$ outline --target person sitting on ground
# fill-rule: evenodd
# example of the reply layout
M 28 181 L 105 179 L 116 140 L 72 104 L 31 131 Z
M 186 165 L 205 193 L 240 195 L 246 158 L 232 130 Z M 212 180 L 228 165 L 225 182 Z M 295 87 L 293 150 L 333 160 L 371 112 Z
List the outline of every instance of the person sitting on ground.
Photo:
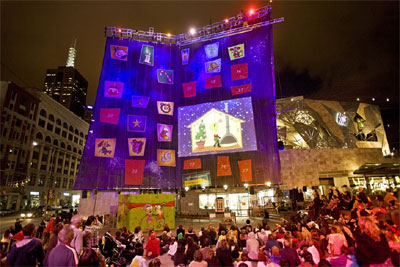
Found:
M 24 238 L 20 241 L 16 242 L 11 248 L 7 256 L 7 262 L 12 266 L 36 266 L 37 264 L 42 265 L 45 254 L 41 241 L 33 237 L 35 232 L 35 226 L 32 222 L 23 227 L 22 231 Z
M 219 244 L 222 240 L 226 240 L 226 233 L 223 229 L 221 232 L 221 233 L 218 238 L 217 246 L 218 248 Z
M 133 259 L 130 266 L 133 267 L 147 267 L 146 260 L 143 256 L 144 251 L 143 247 L 139 247 L 137 248 L 136 249 L 136 255 Z
M 194 240 L 193 241 L 197 243 L 198 239 L 198 238 L 194 231 L 193 232 L 193 227 L 189 227 L 188 230 L 188 231 L 185 235 L 184 237 L 186 238 L 190 237 Z
M 344 246 L 348 247 L 347 242 L 345 236 L 341 233 L 339 233 L 338 228 L 334 226 L 332 226 L 331 229 L 331 234 L 328 235 L 328 244 L 329 244 L 328 248 L 328 252 L 329 252 L 331 256 L 340 256 L 341 254 L 341 247 Z
M 176 253 L 178 244 L 174 237 L 172 237 L 170 243 L 168 253 L 169 257 L 170 255 L 172 259 L 175 254 Z
M 208 264 L 205 260 L 204 262 L 202 254 L 198 249 L 194 254 L 194 259 L 189 265 L 189 267 L 207 267 L 208 265 Z
M 276 246 L 279 250 L 280 246 L 279 243 L 276 239 L 274 234 L 269 234 L 268 236 L 268 240 L 265 246 L 264 250 L 268 256 L 272 254 L 271 251 L 274 246 Z
M 279 265 L 280 263 L 281 257 L 279 248 L 277 246 L 273 246 L 271 250 L 271 254 L 270 258 L 271 262 L 272 262 Z
M 284 247 L 280 252 L 281 258 L 281 262 L 286 260 L 288 261 L 290 266 L 296 266 L 301 264 L 300 258 L 299 257 L 295 249 L 290 247 L 290 245 L 289 240 L 284 239 Z
M 91 248 L 85 248 L 79 260 L 79 262 L 78 266 L 90 266 L 95 267 L 93 266 L 100 267 L 105 267 L 105 263 L 104 258 L 103 256 L 99 257 L 99 255 L 96 251 Z
M 161 262 L 159 258 L 156 258 L 152 259 L 149 263 L 148 267 L 159 267 L 161 266 Z
M 189 262 L 193 261 L 194 257 L 194 254 L 197 249 L 198 251 L 198 247 L 197 245 L 191 237 L 188 237 L 187 240 L 186 249 L 185 251 L 188 262 Z
M 222 240 L 217 249 L 216 252 L 217 257 L 222 266 L 232 266 L 232 260 L 231 253 L 230 249 L 226 240 Z
M 177 250 L 174 256 L 174 266 L 182 266 L 180 265 L 186 266 L 187 262 L 187 260 L 185 252 L 185 248 L 182 244 L 178 244 Z
M 241 233 L 239 237 L 239 243 L 238 243 L 240 248 L 242 249 L 242 248 L 246 247 L 246 243 L 248 238 L 248 236 L 245 229 L 241 229 Z
M 74 237 L 74 231 L 70 225 L 64 225 L 64 227 L 59 231 L 58 236 L 59 243 L 50 253 L 48 259 L 48 267 L 59 266 L 77 266 L 79 262 L 78 255 L 75 250 L 70 245 L 70 244 Z
M 240 261 L 234 263 L 234 266 L 237 267 L 252 267 L 252 263 L 249 261 L 248 252 L 245 248 L 242 253 L 240 257 Z
M 151 252 L 152 256 L 156 256 L 156 257 L 160 256 L 160 241 L 157 237 L 156 239 L 156 232 L 152 232 L 149 239 L 147 243 L 145 255 L 146 257 L 149 256 L 149 252 Z
M 246 243 L 246 248 L 248 252 L 248 257 L 250 260 L 257 261 L 258 259 L 259 246 L 259 242 L 255 239 L 255 234 L 252 232 L 251 231 L 248 235 L 248 239 Z
M 176 233 L 177 237 L 181 232 L 183 237 L 184 235 L 185 237 L 185 231 L 182 225 L 179 225 L 176 231 Z
M 213 249 L 211 248 L 210 247 L 210 242 L 209 238 L 205 238 L 204 241 L 203 248 L 200 250 L 203 256 L 203 259 L 206 259 L 207 257 L 208 252 Z
M 209 249 L 207 252 L 205 259 L 208 264 L 208 267 L 220 267 L 221 265 L 221 264 L 216 256 L 214 251 L 213 249 Z

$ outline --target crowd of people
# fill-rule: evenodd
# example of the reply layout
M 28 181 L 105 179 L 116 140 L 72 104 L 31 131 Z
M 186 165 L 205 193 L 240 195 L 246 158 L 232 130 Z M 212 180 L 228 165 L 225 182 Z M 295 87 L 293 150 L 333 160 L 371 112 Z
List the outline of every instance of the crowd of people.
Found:
M 211 223 L 196 231 L 191 226 L 186 229 L 181 225 L 175 230 L 170 229 L 167 224 L 159 233 L 153 231 L 143 232 L 138 226 L 131 233 L 126 227 L 115 230 L 109 229 L 103 234 L 102 217 L 91 216 L 84 221 L 80 215 L 74 215 L 69 220 L 56 217 L 36 227 L 32 223 L 23 226 L 19 223 L 5 232 L 1 241 L 1 253 L 2 265 L 21 266 L 86 266 L 129 265 L 133 267 L 159 266 L 168 258 L 168 264 L 163 266 L 191 267 L 232 266 L 239 267 L 308 266 L 400 266 L 399 257 L 400 248 L 399 229 L 399 205 L 397 193 L 387 190 L 385 195 L 368 196 L 361 187 L 357 193 L 352 195 L 349 191 L 332 188 L 327 197 L 314 191 L 314 198 L 309 207 L 303 207 L 289 218 L 281 218 L 279 224 L 272 226 L 267 218 L 257 225 L 248 220 L 242 227 L 233 224 L 229 225 L 220 222 L 215 228 Z

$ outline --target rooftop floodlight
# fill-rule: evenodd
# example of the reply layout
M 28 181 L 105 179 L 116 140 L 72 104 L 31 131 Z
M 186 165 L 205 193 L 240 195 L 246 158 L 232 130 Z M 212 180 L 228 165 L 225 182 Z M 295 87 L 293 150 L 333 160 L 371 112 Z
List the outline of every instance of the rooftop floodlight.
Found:
M 223 187 L 226 191 L 228 187 L 228 185 L 224 184 L 226 185 L 223 185 Z
M 191 35 L 195 35 L 196 33 L 196 32 L 195 28 L 191 28 L 189 32 Z

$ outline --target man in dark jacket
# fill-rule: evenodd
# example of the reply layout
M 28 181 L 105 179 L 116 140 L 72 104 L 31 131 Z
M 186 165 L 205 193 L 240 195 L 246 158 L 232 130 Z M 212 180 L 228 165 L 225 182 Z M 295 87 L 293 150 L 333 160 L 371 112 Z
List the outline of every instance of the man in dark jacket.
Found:
M 22 231 L 24 236 L 23 240 L 17 242 L 11 249 L 7 257 L 8 263 L 12 266 L 36 266 L 37 264 L 41 265 L 45 255 L 43 247 L 41 241 L 37 239 L 33 238 L 35 227 L 34 223 L 31 223 L 23 227 Z

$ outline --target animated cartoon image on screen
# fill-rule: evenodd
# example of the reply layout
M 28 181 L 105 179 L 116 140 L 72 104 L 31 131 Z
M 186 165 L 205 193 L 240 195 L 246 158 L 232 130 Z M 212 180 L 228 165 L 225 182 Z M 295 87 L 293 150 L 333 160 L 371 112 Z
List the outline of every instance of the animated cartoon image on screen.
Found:
M 146 204 L 143 208 L 145 212 L 145 214 L 140 221 L 139 225 L 144 229 L 147 230 L 154 229 L 154 228 L 158 229 L 162 229 L 165 225 L 165 219 L 163 215 L 163 207 L 164 203 L 160 204 L 157 204 L 153 206 L 152 204 Z
M 229 106 L 228 102 L 224 102 L 225 107 L 223 111 L 215 108 L 212 108 L 200 117 L 195 119 L 192 123 L 187 126 L 190 130 L 191 134 L 192 152 L 195 153 L 207 151 L 224 150 L 243 148 L 242 137 L 242 124 L 246 121 L 230 114 L 229 113 Z

